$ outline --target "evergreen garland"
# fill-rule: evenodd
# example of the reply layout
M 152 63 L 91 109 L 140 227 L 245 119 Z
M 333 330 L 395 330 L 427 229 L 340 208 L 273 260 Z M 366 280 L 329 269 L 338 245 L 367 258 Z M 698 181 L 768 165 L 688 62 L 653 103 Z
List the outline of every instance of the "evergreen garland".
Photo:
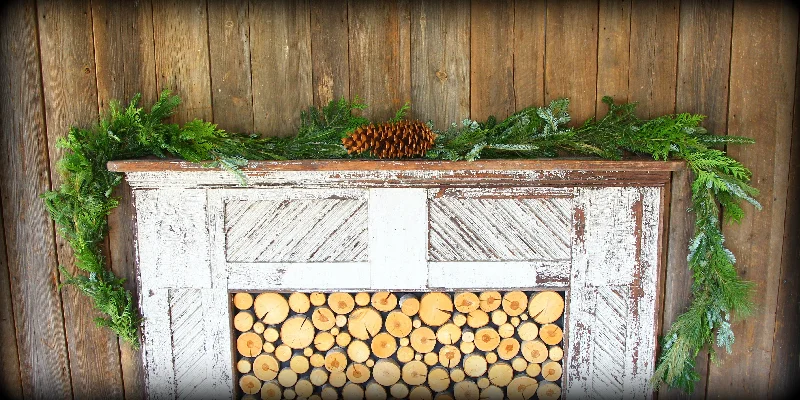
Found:
M 647 154 L 658 160 L 678 159 L 686 161 L 694 176 L 691 211 L 696 215 L 695 233 L 689 248 L 688 262 L 694 278 L 692 304 L 673 324 L 662 341 L 661 355 L 652 382 L 656 386 L 662 383 L 691 392 L 699 377 L 695 370 L 695 359 L 699 351 L 715 343 L 730 352 L 734 338 L 730 323 L 731 314 L 745 316 L 750 310 L 751 283 L 741 280 L 736 272 L 734 255 L 724 246 L 719 209 L 727 220 L 740 221 L 744 214 L 742 200 L 761 208 L 754 198 L 759 192 L 749 185 L 750 171 L 719 148 L 724 145 L 753 143 L 751 139 L 733 136 L 714 136 L 700 126 L 703 116 L 690 114 L 666 115 L 643 121 L 634 115 L 636 104 L 614 104 L 610 97 L 604 97 L 610 111 L 602 118 L 589 120 L 577 128 L 565 127 L 570 120 L 567 99 L 555 100 L 545 107 L 528 107 L 499 122 L 493 116 L 483 122 L 466 119 L 439 132 L 433 148 L 427 152 L 426 158 L 471 161 L 480 158 L 526 158 L 586 155 L 617 160 L 628 154 Z M 139 346 L 137 330 L 141 321 L 130 293 L 123 286 L 124 281 L 106 269 L 101 247 L 108 230 L 107 216 L 118 204 L 111 191 L 122 181 L 122 174 L 108 171 L 107 161 L 148 156 L 175 157 L 229 170 L 245 181 L 239 169 L 251 160 L 352 158 L 342 144 L 342 139 L 355 129 L 372 122 L 355 114 L 366 106 L 357 99 L 332 101 L 321 109 L 312 107 L 301 113 L 301 125 L 296 136 L 285 138 L 270 138 L 227 132 L 208 122 L 195 120 L 181 126 L 164 122 L 179 104 L 179 98 L 164 91 L 149 112 L 138 106 L 138 95 L 124 108 L 117 102 L 111 102 L 109 113 L 92 129 L 72 127 L 66 137 L 57 143 L 66 152 L 58 164 L 63 183 L 59 190 L 42 194 L 46 207 L 57 224 L 59 233 L 68 241 L 75 253 L 77 267 L 89 274 L 72 276 L 62 267 L 66 284 L 72 284 L 93 300 L 95 308 L 105 315 L 95 322 L 110 329 L 135 347 Z M 401 121 L 408 109 L 406 104 L 390 121 Z

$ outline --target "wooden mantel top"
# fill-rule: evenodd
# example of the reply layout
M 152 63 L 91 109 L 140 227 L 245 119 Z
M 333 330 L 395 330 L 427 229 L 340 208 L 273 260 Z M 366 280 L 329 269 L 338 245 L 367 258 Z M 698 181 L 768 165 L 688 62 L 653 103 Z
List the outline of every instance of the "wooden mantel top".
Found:
M 666 162 L 642 159 L 618 161 L 574 159 L 506 160 L 482 160 L 471 162 L 413 160 L 393 161 L 371 160 L 306 160 L 284 161 L 252 161 L 242 170 L 248 187 L 278 186 L 304 188 L 325 187 L 348 188 L 368 187 L 509 186 L 664 186 L 671 178 L 672 172 L 684 167 L 684 162 L 672 161 Z M 220 168 L 208 168 L 199 164 L 176 160 L 148 160 L 113 161 L 108 164 L 109 171 L 124 172 L 131 187 L 144 189 L 157 188 L 211 188 L 242 187 L 242 183 L 236 175 Z
M 674 171 L 682 169 L 686 163 L 682 161 L 658 161 L 650 159 L 630 159 L 615 161 L 592 159 L 560 158 L 556 159 L 503 159 L 468 161 L 408 160 L 302 160 L 280 161 L 250 161 L 247 167 L 241 169 L 247 172 L 292 171 L 399 171 L 407 170 L 438 171 L 469 170 L 473 171 L 500 170 L 539 170 L 543 171 L 558 170 L 607 171 L 631 172 L 656 171 Z M 145 159 L 112 161 L 108 163 L 109 170 L 122 173 L 139 172 L 182 171 L 194 171 L 201 170 L 220 171 L 220 168 L 207 168 L 200 164 L 177 160 L 160 160 Z

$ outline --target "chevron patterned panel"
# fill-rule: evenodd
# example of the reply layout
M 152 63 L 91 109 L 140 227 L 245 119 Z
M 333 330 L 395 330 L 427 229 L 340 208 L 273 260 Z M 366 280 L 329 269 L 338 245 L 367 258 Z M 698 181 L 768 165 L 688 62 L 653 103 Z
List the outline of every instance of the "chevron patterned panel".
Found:
M 367 233 L 367 208 L 366 201 L 361 199 L 295 199 L 287 200 L 233 201 L 226 204 L 225 217 L 226 245 L 227 262 L 329 262 L 362 261 L 367 260 L 367 247 L 369 239 Z
M 604 399 L 622 399 L 625 379 L 625 370 L 626 338 L 628 315 L 628 297 L 629 287 L 601 287 L 596 290 L 595 322 L 592 328 L 593 332 L 592 378 L 591 383 L 594 393 Z
M 431 199 L 429 208 L 430 222 L 430 238 L 429 259 L 433 261 L 492 261 L 555 260 L 569 259 L 570 255 L 572 212 L 572 199 L 563 197 L 545 198 L 475 198 L 442 197 Z

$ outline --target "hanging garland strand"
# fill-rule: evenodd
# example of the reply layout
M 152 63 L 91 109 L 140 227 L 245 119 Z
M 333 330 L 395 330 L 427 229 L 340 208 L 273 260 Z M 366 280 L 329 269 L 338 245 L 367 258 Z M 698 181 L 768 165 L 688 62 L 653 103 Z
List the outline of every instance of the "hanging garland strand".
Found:
M 499 122 L 493 116 L 484 122 L 466 120 L 434 133 L 435 140 L 425 156 L 430 159 L 463 160 L 471 161 L 480 158 L 527 158 L 587 155 L 617 160 L 628 154 L 648 154 L 659 160 L 684 159 L 694 175 L 691 210 L 696 214 L 695 234 L 689 248 L 688 262 L 694 278 L 692 305 L 675 322 L 662 340 L 661 355 L 652 382 L 656 386 L 662 383 L 691 392 L 699 377 L 695 370 L 695 359 L 699 351 L 714 344 L 730 352 L 734 339 L 730 323 L 731 313 L 743 318 L 750 310 L 751 284 L 740 279 L 735 268 L 735 257 L 725 246 L 721 230 L 720 209 L 727 220 L 740 221 L 744 214 L 742 202 L 748 202 L 760 209 L 756 200 L 757 190 L 749 185 L 751 172 L 719 148 L 725 145 L 753 143 L 749 138 L 711 135 L 700 126 L 703 116 L 688 114 L 668 115 L 640 121 L 634 114 L 636 104 L 617 105 L 606 96 L 609 112 L 600 119 L 590 119 L 578 128 L 565 127 L 570 120 L 567 99 L 555 100 L 545 107 L 528 107 Z M 239 169 L 251 160 L 319 159 L 367 157 L 388 153 L 372 148 L 359 155 L 350 155 L 342 142 L 354 143 L 353 131 L 372 122 L 355 114 L 367 106 L 358 101 L 334 100 L 321 109 L 312 107 L 301 113 L 301 125 L 296 136 L 285 138 L 270 138 L 227 132 L 208 122 L 195 120 L 182 125 L 164 123 L 181 101 L 165 91 L 148 112 L 138 106 L 139 96 L 135 96 L 126 108 L 112 101 L 109 113 L 92 129 L 73 128 L 57 145 L 66 152 L 58 164 L 63 183 L 57 191 L 46 192 L 42 196 L 61 236 L 67 240 L 75 253 L 76 267 L 89 274 L 73 275 L 60 266 L 66 284 L 74 285 L 94 302 L 95 308 L 106 316 L 95 319 L 99 325 L 108 327 L 134 347 L 140 347 L 137 330 L 141 320 L 130 292 L 123 287 L 124 282 L 107 269 L 100 247 L 108 232 L 107 216 L 118 204 L 111 191 L 122 181 L 122 174 L 108 171 L 107 161 L 149 156 L 176 157 L 231 171 L 244 180 L 244 176 Z M 418 124 L 396 124 L 386 129 L 390 131 L 397 126 L 412 126 L 429 140 L 432 134 Z M 399 123 L 407 110 L 405 105 L 388 123 Z M 406 132 L 402 140 L 411 140 Z

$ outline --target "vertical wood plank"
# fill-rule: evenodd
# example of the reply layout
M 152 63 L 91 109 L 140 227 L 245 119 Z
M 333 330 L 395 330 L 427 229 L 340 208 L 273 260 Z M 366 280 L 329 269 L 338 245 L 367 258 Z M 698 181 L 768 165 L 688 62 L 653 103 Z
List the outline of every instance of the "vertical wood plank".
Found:
M 441 0 L 439 1 L 412 4 L 411 17 L 411 43 L 412 89 L 411 96 L 413 117 L 425 121 L 432 120 L 435 128 L 444 130 L 451 123 L 460 121 L 470 115 L 470 13 L 469 2 L 453 0 Z
M 628 98 L 628 79 L 630 65 L 631 17 L 631 0 L 599 0 L 597 67 L 596 114 L 603 115 L 607 112 L 608 108 L 602 101 L 603 96 L 612 96 L 616 102 L 626 102 Z
M 727 128 L 728 90 L 730 67 L 731 26 L 733 18 L 733 0 L 716 0 L 704 2 L 684 1 L 681 5 L 678 55 L 680 62 L 677 69 L 676 112 L 689 112 L 702 114 L 708 116 L 703 125 L 712 133 L 723 134 Z
M 780 286 L 778 294 L 775 332 L 773 341 L 775 350 L 771 360 L 769 393 L 776 398 L 789 398 L 800 390 L 800 382 L 796 381 L 800 373 L 800 341 L 797 334 L 800 330 L 800 318 L 797 311 L 800 306 L 800 212 L 797 207 L 788 206 L 786 214 L 781 273 L 779 280 Z M 800 92 L 796 85 L 795 90 L 793 117 L 793 125 L 791 143 L 791 157 L 789 175 L 789 190 L 787 196 L 787 205 L 800 204 Z M 800 78 L 800 68 L 796 67 L 795 82 Z
M 115 99 L 125 104 L 137 93 L 141 93 L 141 105 L 147 107 L 157 99 L 159 89 L 156 84 L 152 5 L 150 1 L 125 2 L 107 1 L 92 2 L 92 16 L 97 77 L 98 101 L 101 113 L 107 112 L 110 101 Z M 126 279 L 125 286 L 137 299 L 137 287 L 135 261 L 134 212 L 131 190 L 127 183 L 123 182 L 112 195 L 121 199 L 119 205 L 109 216 L 109 258 L 112 270 L 117 276 Z M 125 397 L 129 399 L 140 399 L 144 397 L 144 375 L 141 350 L 136 350 L 126 343 L 120 341 L 120 360 Z
M 570 113 L 572 117 L 571 125 L 579 125 L 594 115 L 596 107 L 597 73 L 598 1 L 581 0 L 572 2 L 547 2 L 547 12 L 545 78 L 545 96 L 547 101 L 557 98 L 566 97 L 570 98 Z
M 223 129 L 234 132 L 253 132 L 253 96 L 251 84 L 250 53 L 250 26 L 248 4 L 247 0 L 221 1 L 210 0 L 208 4 L 210 63 L 212 94 L 212 107 L 214 122 Z
M 775 350 L 773 345 L 785 222 L 789 158 L 798 38 L 798 12 L 792 5 L 780 2 L 767 3 L 734 2 L 728 128 L 729 134 L 750 136 L 756 139 L 756 144 L 748 146 L 733 146 L 728 149 L 730 155 L 748 166 L 753 172 L 753 184 L 762 191 L 759 197 L 764 209 L 758 212 L 751 208 L 740 225 L 725 224 L 723 231 L 727 239 L 726 243 L 737 257 L 737 266 L 742 277 L 755 283 L 756 290 L 754 315 L 746 320 L 733 323 L 736 340 L 731 356 L 720 351 L 718 364 L 710 364 L 708 395 L 720 398 L 749 398 L 761 396 L 769 390 L 769 367 Z
M 16 340 L 16 331 L 11 294 L 11 285 L 9 277 L 2 208 L 2 187 L 0 187 L 0 346 L 3 350 L 0 356 L 0 396 L 7 399 L 21 399 L 23 395 L 19 364 L 20 360 Z M 5 130 L 0 128 L 0 135 Z M 0 22 L 6 23 L 2 18 Z
M 152 7 L 150 1 L 121 2 L 108 0 L 92 1 L 92 19 L 94 34 L 94 45 L 96 65 L 98 98 L 100 113 L 107 112 L 110 100 L 119 100 L 124 106 L 137 92 L 142 95 L 140 105 L 150 106 L 157 98 L 159 89 L 156 84 L 154 53 Z
M 708 115 L 703 125 L 712 132 L 723 134 L 727 125 L 728 81 L 730 69 L 730 42 L 733 5 L 731 1 L 698 2 L 686 1 L 681 4 L 680 14 L 678 58 L 680 62 L 677 69 L 676 111 L 697 113 Z M 692 279 L 686 258 L 694 224 L 694 216 L 679 210 L 687 210 L 691 205 L 691 192 L 689 171 L 683 170 L 673 173 L 671 209 L 677 210 L 670 215 L 669 245 L 666 284 L 666 298 L 671 300 L 665 303 L 663 334 L 667 331 L 675 320 L 690 305 Z M 659 396 L 670 399 L 686 398 L 705 399 L 709 359 L 707 351 L 702 351 L 696 360 L 700 381 L 696 383 L 694 393 L 688 394 L 678 390 L 663 390 Z
M 516 110 L 531 106 L 543 106 L 545 102 L 545 42 L 546 4 L 545 0 L 520 1 L 514 4 L 514 87 Z
M 679 21 L 679 0 L 658 0 L 660 1 L 633 2 L 631 10 L 630 43 L 630 60 L 637 60 L 630 65 L 629 78 L 629 100 L 640 102 L 636 112 L 640 117 L 647 118 L 675 112 L 675 96 L 677 53 Z
M 299 125 L 299 110 L 312 105 L 310 11 L 308 2 L 286 0 L 271 2 L 254 2 L 250 4 L 251 49 L 254 120 L 254 129 L 261 134 L 271 136 L 285 136 L 295 134 Z
M 40 42 L 42 59 L 42 79 L 48 138 L 51 179 L 54 186 L 60 185 L 60 177 L 55 173 L 57 163 L 64 151 L 55 147 L 57 139 L 64 136 L 71 125 L 87 127 L 95 123 L 98 117 L 97 89 L 91 8 L 88 1 L 61 2 L 44 1 L 38 4 Z M 108 329 L 99 329 L 92 321 L 99 313 L 93 309 L 93 303 L 74 287 L 68 285 L 62 292 L 64 316 L 73 391 L 75 397 L 93 397 L 116 398 L 124 396 L 117 338 Z M 66 240 L 56 236 L 58 262 L 72 274 L 86 274 L 76 268 L 72 250 Z
M 167 0 L 153 2 L 153 14 L 155 59 L 157 78 L 157 86 L 162 89 L 169 89 L 183 101 L 170 120 L 176 123 L 183 123 L 195 119 L 212 120 L 212 112 L 208 41 L 207 10 L 206 0 L 181 1 L 177 0 Z
M 349 50 L 348 27 L 348 10 L 345 4 L 328 1 L 312 1 L 311 6 L 311 44 L 312 52 L 311 56 L 313 89 L 313 104 L 318 107 L 326 105 L 332 100 L 343 98 L 350 98 L 349 60 L 348 55 Z
M 404 0 L 377 2 L 362 0 L 352 0 L 348 4 L 349 37 L 350 95 L 362 97 L 370 107 L 363 111 L 366 117 L 376 121 L 381 121 L 393 117 L 396 111 L 411 99 L 410 36 L 410 26 L 409 3 Z
M 24 396 L 31 399 L 70 398 L 72 393 L 61 300 L 57 287 L 58 277 L 53 226 L 38 195 L 50 188 L 48 155 L 39 54 L 37 46 L 37 24 L 36 7 L 33 1 L 8 4 L 0 16 L 0 114 L 0 180 L 7 259 L 19 357 L 21 383 Z
M 515 111 L 514 74 L 514 2 L 509 0 L 492 2 L 473 0 L 471 8 L 470 95 L 470 111 L 471 119 L 481 121 L 493 115 L 500 121 Z

